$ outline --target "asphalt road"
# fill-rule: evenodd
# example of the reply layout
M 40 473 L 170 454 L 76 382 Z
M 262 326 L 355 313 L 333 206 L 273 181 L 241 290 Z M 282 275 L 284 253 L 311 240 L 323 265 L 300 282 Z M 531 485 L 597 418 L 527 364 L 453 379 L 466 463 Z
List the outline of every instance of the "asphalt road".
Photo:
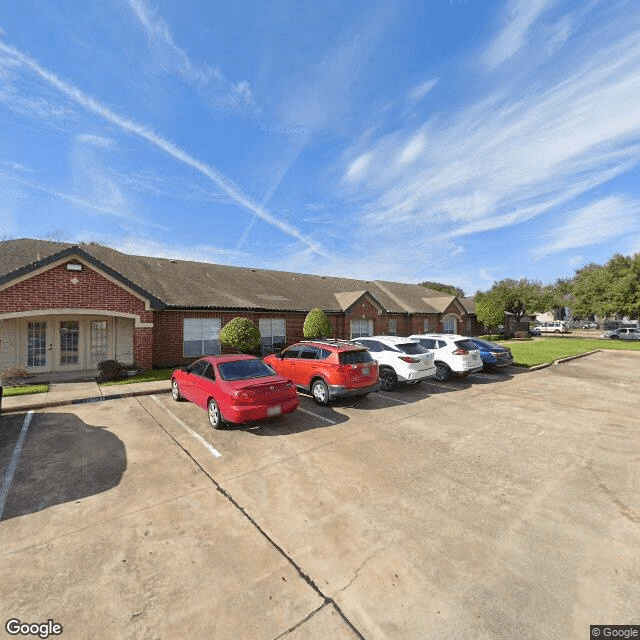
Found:
M 53 622 L 62 625 L 64 638 L 420 639 L 479 638 L 504 639 L 589 638 L 589 624 L 640 624 L 640 352 L 602 352 L 538 371 L 475 375 L 441 384 L 433 382 L 323 408 L 303 396 L 298 412 L 259 425 L 212 431 L 203 411 L 188 403 L 174 403 L 168 394 L 46 410 L 33 414 L 26 425 L 24 413 L 0 417 L 0 624 L 12 618 L 29 623 Z

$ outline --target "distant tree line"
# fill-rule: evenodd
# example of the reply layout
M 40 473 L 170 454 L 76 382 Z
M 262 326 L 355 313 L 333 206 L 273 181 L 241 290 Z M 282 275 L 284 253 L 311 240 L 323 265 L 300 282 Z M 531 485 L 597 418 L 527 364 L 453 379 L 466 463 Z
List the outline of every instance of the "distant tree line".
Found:
M 574 316 L 584 316 L 595 315 L 602 318 L 619 314 L 634 318 L 640 317 L 640 253 L 629 256 L 615 254 L 604 266 L 592 263 L 578 269 L 573 277 L 566 279 L 560 279 L 551 285 L 543 285 L 540 281 L 507 279 L 496 282 L 487 292 L 477 292 L 474 297 L 476 302 L 476 314 L 479 321 L 487 327 L 494 327 L 505 323 L 505 312 L 513 313 L 517 322 L 525 315 L 544 312 L 566 306 L 571 308 Z
M 446 293 L 453 296 L 461 297 L 465 297 L 465 293 L 461 288 L 451 285 L 436 282 L 426 281 L 420 283 L 421 286 L 441 292 Z

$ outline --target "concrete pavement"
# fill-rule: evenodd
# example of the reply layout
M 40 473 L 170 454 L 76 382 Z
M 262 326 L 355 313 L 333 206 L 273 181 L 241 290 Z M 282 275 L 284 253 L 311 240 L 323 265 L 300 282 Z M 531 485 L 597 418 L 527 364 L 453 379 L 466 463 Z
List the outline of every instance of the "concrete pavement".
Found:
M 45 393 L 6 397 L 2 398 L 2 413 L 20 412 L 74 404 L 97 402 L 109 399 L 155 394 L 170 391 L 170 383 L 167 379 L 163 381 L 143 382 L 118 385 L 101 386 L 94 381 L 74 382 L 62 382 L 50 384 L 49 391 Z

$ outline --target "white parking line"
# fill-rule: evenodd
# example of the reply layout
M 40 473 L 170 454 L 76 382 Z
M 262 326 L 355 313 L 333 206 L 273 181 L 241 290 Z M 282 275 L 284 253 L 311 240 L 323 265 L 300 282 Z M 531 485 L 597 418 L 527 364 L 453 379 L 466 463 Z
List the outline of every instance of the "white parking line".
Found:
M 33 416 L 34 411 L 29 411 L 25 417 L 22 427 L 3 480 L 2 487 L 0 491 L 0 519 L 1 521 L 7 498 L 12 482 L 13 478 L 21 453 L 23 443 L 26 437 L 27 431 Z
M 155 395 L 151 395 L 151 397 L 173 420 L 193 437 L 197 440 L 215 457 L 221 457 L 221 453 L 217 450 L 196 432 L 192 430 L 189 426 L 163 405 L 159 399 Z
M 397 399 L 398 398 L 391 397 L 378 392 L 378 396 L 383 398 L 397 402 L 403 404 L 409 404 L 409 402 Z
M 435 386 L 454 390 L 458 390 L 460 388 L 448 385 L 438 382 L 431 382 L 427 380 L 426 383 Z
M 332 424 L 337 424 L 337 422 L 307 410 L 298 407 L 298 411 L 302 412 Z

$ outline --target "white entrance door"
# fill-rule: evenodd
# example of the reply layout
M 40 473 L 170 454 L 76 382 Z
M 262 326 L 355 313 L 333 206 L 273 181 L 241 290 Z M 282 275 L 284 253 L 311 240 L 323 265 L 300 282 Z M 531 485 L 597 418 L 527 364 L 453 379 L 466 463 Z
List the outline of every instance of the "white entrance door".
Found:
M 29 370 L 35 372 L 43 372 L 50 371 L 52 364 L 51 360 L 52 356 L 51 331 L 51 327 L 49 322 L 45 320 L 38 320 L 40 321 L 27 322 L 27 342 L 26 365 Z
M 84 364 L 81 351 L 80 328 L 80 321 L 77 319 L 73 320 L 57 320 L 57 334 L 55 344 L 55 365 L 54 369 L 58 371 L 82 369 Z

